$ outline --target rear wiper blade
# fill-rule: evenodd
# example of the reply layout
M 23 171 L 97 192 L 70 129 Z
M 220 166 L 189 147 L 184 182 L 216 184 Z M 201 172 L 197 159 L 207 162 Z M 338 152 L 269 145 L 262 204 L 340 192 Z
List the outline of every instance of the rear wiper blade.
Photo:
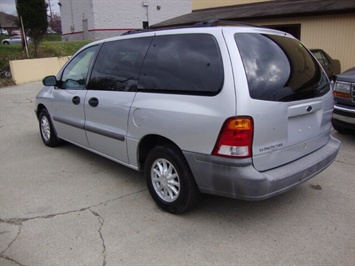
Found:
M 323 93 L 325 89 L 326 89 L 331 85 L 328 83 L 325 84 L 321 86 L 317 86 L 319 87 L 313 89 L 314 93 L 318 94 L 322 94 Z

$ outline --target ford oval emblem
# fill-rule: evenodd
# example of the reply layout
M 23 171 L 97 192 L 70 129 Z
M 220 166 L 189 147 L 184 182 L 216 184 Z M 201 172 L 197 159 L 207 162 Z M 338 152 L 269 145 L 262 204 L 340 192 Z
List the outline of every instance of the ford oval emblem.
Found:
M 307 113 L 308 112 L 312 111 L 312 106 L 308 106 L 306 109 Z

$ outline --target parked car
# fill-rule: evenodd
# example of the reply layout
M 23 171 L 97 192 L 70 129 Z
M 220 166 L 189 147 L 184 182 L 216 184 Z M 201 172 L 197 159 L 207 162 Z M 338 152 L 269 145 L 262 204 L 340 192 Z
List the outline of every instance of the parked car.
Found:
M 57 32 L 49 28 L 47 30 L 47 34 L 57 34 Z
M 21 31 L 19 30 L 12 30 L 11 33 L 12 36 L 19 35 L 21 35 Z
M 43 79 L 44 88 L 36 96 L 35 112 L 39 122 L 40 134 L 45 145 L 52 147 L 64 140 L 134 169 L 144 172 L 148 189 L 153 199 L 161 208 L 172 213 L 180 213 L 192 207 L 198 201 L 200 192 L 247 200 L 262 200 L 282 193 L 308 180 L 318 174 L 333 162 L 339 150 L 340 142 L 331 136 L 331 115 L 333 111 L 333 95 L 329 81 L 316 60 L 299 41 L 287 33 L 250 26 L 219 26 L 219 21 L 196 26 L 131 32 L 126 35 L 94 42 L 82 48 L 73 56 L 56 76 L 49 76 Z
M 8 31 L 6 29 L 0 28 L 0 35 L 8 35 Z
M 333 81 L 335 80 L 336 75 L 340 73 L 341 71 L 341 65 L 339 60 L 331 58 L 324 50 L 320 49 L 311 49 L 311 51 L 320 63 L 330 79 Z
M 334 101 L 335 99 L 333 117 L 332 121 L 334 129 L 342 133 L 347 133 L 355 131 L 355 67 L 354 67 L 338 75 L 337 75 L 333 93 L 334 93 Z
M 15 44 L 21 43 L 22 38 L 20 37 L 22 36 L 13 36 L 7 39 L 2 40 L 2 44 L 4 45 Z M 30 42 L 30 38 L 28 36 L 27 38 L 27 42 Z

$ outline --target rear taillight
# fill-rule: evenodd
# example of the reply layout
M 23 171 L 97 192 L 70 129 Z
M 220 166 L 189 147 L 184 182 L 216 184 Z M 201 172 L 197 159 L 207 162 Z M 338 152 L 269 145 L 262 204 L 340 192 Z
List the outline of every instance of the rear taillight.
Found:
M 239 158 L 244 158 L 253 156 L 252 155 L 253 126 L 253 121 L 251 117 L 233 117 L 226 120 L 222 128 L 218 138 L 214 149 L 212 153 L 214 155 L 230 157 Z

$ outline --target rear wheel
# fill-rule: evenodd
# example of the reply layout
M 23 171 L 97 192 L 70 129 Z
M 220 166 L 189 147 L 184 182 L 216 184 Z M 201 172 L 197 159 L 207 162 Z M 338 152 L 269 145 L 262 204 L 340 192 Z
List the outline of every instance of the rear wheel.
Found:
M 40 112 L 39 119 L 39 127 L 41 136 L 44 143 L 46 145 L 50 147 L 54 147 L 59 145 L 61 141 L 57 137 L 53 127 L 52 124 L 48 111 L 44 109 Z
M 200 196 L 200 194 L 190 169 L 186 160 L 180 150 L 175 147 L 169 145 L 167 146 L 159 146 L 152 149 L 148 155 L 145 164 L 145 175 L 148 189 L 151 196 L 158 206 L 171 213 L 180 213 L 186 211 L 196 204 Z

